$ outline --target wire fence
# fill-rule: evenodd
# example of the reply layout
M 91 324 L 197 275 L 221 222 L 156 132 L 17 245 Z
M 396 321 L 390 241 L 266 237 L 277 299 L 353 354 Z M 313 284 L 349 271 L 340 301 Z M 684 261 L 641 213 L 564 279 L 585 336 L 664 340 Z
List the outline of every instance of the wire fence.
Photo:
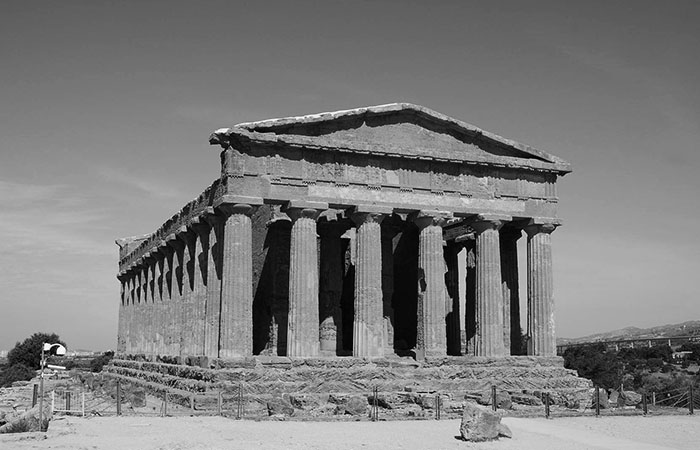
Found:
M 219 388 L 204 392 L 190 392 L 154 384 L 150 385 L 119 377 L 98 375 L 89 383 L 84 383 L 81 389 L 55 389 L 50 395 L 53 414 L 81 415 L 86 417 L 118 415 L 161 416 L 192 416 L 196 415 L 221 416 L 237 419 L 264 419 L 273 416 L 285 416 L 306 419 L 330 420 L 348 418 L 362 418 L 373 421 L 409 419 L 440 420 L 460 417 L 466 402 L 476 402 L 508 416 L 544 417 L 549 418 L 576 416 L 671 414 L 694 414 L 695 409 L 700 407 L 700 397 L 692 386 L 661 391 L 637 393 L 621 390 L 609 393 L 600 387 L 590 392 L 584 392 L 574 404 L 556 391 L 539 391 L 526 394 L 511 394 L 495 386 L 485 389 L 469 391 L 465 394 L 450 392 L 383 392 L 379 386 L 374 386 L 364 392 L 319 394 L 261 394 L 245 383 L 229 383 Z M 36 404 L 37 396 L 35 391 L 32 401 Z

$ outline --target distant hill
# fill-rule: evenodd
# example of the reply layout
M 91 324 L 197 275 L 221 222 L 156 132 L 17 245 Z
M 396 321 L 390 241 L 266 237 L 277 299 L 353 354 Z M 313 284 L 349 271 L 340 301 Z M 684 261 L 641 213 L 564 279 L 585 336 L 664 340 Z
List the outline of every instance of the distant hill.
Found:
M 663 338 L 669 338 L 679 336 L 700 336 L 700 319 L 693 321 L 689 321 L 678 324 L 671 324 L 658 326 L 644 329 L 636 327 L 627 327 L 622 329 L 576 338 L 557 338 L 557 345 L 564 345 L 591 342 L 632 339 Z

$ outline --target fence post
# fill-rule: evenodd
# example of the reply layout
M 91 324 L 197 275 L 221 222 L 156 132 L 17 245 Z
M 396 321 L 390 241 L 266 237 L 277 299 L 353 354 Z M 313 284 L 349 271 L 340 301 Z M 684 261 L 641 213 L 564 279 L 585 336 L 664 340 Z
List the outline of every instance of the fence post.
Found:
M 647 394 L 645 391 L 642 396 L 643 410 L 643 414 L 646 416 L 648 413 Z
M 120 416 L 122 412 L 121 409 L 122 392 L 121 391 L 121 380 L 117 378 L 117 402 L 116 406 L 117 410 L 117 416 Z
M 654 390 L 652 393 L 652 405 L 655 406 L 656 406 L 656 394 Z
M 492 385 L 491 390 L 492 410 L 495 411 L 497 410 L 496 393 L 496 386 L 494 385 Z
M 596 416 L 600 416 L 600 390 L 599 386 L 596 386 L 595 396 L 596 400 Z
M 222 392 L 220 388 L 217 392 L 217 412 L 220 417 L 222 414 L 222 400 L 223 402 L 222 396 Z
M 242 407 L 242 383 L 239 383 L 238 395 L 237 404 L 237 411 L 236 418 L 237 420 L 241 419 Z
M 71 410 L 71 392 L 69 391 L 65 391 L 65 408 L 67 412 Z
M 55 391 L 52 391 L 51 396 L 51 413 L 53 414 L 55 407 Z M 41 425 L 39 426 L 42 426 L 42 430 L 43 430 L 43 426 Z M 41 398 L 40 399 L 41 401 Z M 41 406 L 40 407 L 41 409 Z
M 82 413 L 82 417 L 85 417 L 85 393 L 83 390 L 81 397 L 82 397 L 81 399 L 82 403 L 81 407 Z
M 167 401 L 168 403 L 167 396 L 167 390 L 164 390 L 163 399 L 163 417 L 167 416 Z
M 435 394 L 436 421 L 437 420 L 441 420 L 441 398 L 439 392 Z
M 371 412 L 371 420 L 373 421 L 377 421 L 378 419 L 378 388 L 376 385 L 373 389 L 372 405 Z
M 34 384 L 33 387 L 32 403 L 32 407 L 36 406 L 36 405 L 38 398 L 38 384 Z
M 550 397 L 549 393 L 544 393 L 545 401 L 545 415 L 546 419 L 550 419 Z
M 194 393 L 191 393 L 189 398 L 190 404 L 191 415 L 194 415 Z
M 694 392 L 693 387 L 694 386 L 690 385 L 689 390 L 689 413 L 690 415 L 694 415 Z

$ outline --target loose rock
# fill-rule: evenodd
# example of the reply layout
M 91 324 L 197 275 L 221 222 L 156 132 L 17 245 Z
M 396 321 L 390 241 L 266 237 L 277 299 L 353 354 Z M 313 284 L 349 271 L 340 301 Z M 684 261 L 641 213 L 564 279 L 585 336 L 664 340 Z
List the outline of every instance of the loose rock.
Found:
M 479 442 L 497 439 L 500 436 L 511 438 L 512 434 L 508 427 L 501 423 L 501 416 L 498 414 L 486 408 L 471 403 L 467 403 L 464 408 L 460 429 L 460 433 L 463 440 L 474 442 Z

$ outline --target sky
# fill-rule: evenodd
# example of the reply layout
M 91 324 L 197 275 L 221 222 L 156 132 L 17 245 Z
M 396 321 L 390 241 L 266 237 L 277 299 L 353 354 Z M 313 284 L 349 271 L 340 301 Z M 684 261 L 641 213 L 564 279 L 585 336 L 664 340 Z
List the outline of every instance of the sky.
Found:
M 700 275 L 700 88 L 700 3 L 693 1 L 451 1 L 152 1 L 5 1 L 0 6 L 0 349 L 8 349 L 36 331 L 57 332 L 72 348 L 104 350 L 115 348 L 119 294 L 116 238 L 151 233 L 219 176 L 219 148 L 207 145 L 210 132 L 237 123 L 396 102 L 413 102 L 570 161 L 574 171 L 559 180 L 560 214 L 565 224 L 552 235 L 558 336 L 574 337 L 630 326 L 646 327 L 700 318 L 700 296 L 695 282 Z

